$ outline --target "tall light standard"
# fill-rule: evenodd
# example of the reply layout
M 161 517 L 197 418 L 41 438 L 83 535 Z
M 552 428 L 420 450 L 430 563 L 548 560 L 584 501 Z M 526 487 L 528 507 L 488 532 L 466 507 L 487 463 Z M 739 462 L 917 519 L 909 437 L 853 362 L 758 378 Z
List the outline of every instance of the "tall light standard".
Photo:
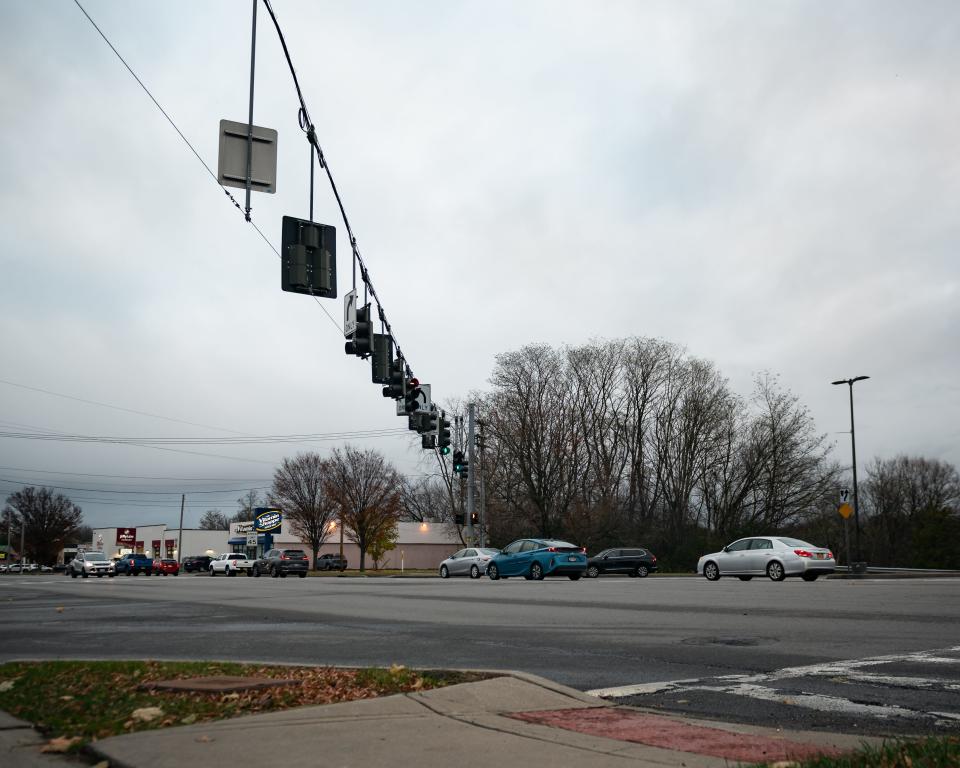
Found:
M 866 564 L 862 559 L 860 536 L 857 473 L 857 467 L 855 441 L 853 394 L 853 384 L 858 381 L 869 379 L 871 377 L 862 375 L 853 378 L 834 381 L 830 383 L 836 385 L 847 384 L 849 388 L 851 431 L 853 490 L 853 504 L 855 524 L 855 546 L 857 562 L 850 564 L 850 571 L 856 573 L 862 573 L 866 571 Z

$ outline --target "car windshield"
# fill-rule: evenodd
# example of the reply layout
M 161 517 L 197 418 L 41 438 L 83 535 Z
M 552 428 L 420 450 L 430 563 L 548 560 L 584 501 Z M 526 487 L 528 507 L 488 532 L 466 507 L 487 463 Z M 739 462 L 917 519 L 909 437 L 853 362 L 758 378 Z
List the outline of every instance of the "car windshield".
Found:
M 283 554 L 288 557 L 295 557 L 299 558 L 304 557 L 303 551 L 299 550 L 283 550 Z
M 579 548 L 574 545 L 568 542 L 556 540 L 544 540 L 537 543 L 541 544 L 543 547 L 568 548 Z
M 476 551 L 486 555 L 493 555 L 498 554 L 500 550 L 493 548 L 483 548 Z
M 84 553 L 84 559 L 90 561 L 105 561 L 107 558 L 103 553 L 98 552 L 94 553 Z
M 778 538 L 779 541 L 789 547 L 808 547 L 815 548 L 814 546 L 807 542 L 801 540 L 790 538 Z

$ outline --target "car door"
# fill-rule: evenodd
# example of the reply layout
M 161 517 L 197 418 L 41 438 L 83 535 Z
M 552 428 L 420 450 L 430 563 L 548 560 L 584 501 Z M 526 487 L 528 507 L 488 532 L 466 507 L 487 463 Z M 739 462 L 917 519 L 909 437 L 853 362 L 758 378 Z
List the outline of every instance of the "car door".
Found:
M 465 549 L 462 556 L 456 560 L 459 567 L 456 572 L 466 577 L 470 572 L 470 566 L 477 562 L 477 550 L 473 549 Z
M 768 563 L 773 555 L 773 543 L 768 539 L 756 538 L 751 540 L 750 547 L 746 554 L 746 562 L 747 572 L 754 574 L 764 574 Z
M 448 569 L 451 575 L 463 575 L 465 569 L 464 560 L 467 550 L 460 550 L 452 555 L 448 564 Z
M 750 546 L 751 539 L 741 539 L 727 546 L 724 551 L 718 558 L 721 573 L 735 574 L 740 573 L 746 573 L 748 564 L 747 557 L 747 552 Z
M 520 571 L 520 550 L 525 540 L 518 540 L 507 546 L 502 552 L 503 558 L 498 560 L 498 565 L 501 575 L 506 576 L 517 575 Z

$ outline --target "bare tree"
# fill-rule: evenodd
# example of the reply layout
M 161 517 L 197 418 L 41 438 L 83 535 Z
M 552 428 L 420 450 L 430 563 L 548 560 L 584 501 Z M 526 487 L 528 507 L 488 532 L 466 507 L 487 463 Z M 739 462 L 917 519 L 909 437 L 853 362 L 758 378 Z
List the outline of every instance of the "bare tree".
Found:
M 244 522 L 253 520 L 256 515 L 255 509 L 263 505 L 263 501 L 259 493 L 256 489 L 250 489 L 242 496 L 237 499 L 238 511 L 230 518 L 228 522 Z
M 336 505 L 344 525 L 344 533 L 360 548 L 360 570 L 364 572 L 366 555 L 374 541 L 385 538 L 387 531 L 395 527 L 400 513 L 401 489 L 401 478 L 392 465 L 378 452 L 372 449 L 360 450 L 347 445 L 343 450 L 335 449 L 329 461 L 325 484 L 327 493 Z
M 37 562 L 54 563 L 60 551 L 82 523 L 82 510 L 63 494 L 54 494 L 53 490 L 46 488 L 25 487 L 6 498 L 5 515 L 9 519 L 15 513 L 23 527 L 26 553 L 20 552 L 21 561 L 25 554 Z
M 284 458 L 282 465 L 275 472 L 269 496 L 270 505 L 280 508 L 287 520 L 291 522 L 293 532 L 310 546 L 313 556 L 313 568 L 316 569 L 319 550 L 328 537 L 337 519 L 337 507 L 327 490 L 328 463 L 314 452 L 300 453 L 293 459 Z
M 209 509 L 201 516 L 198 527 L 203 530 L 229 530 L 229 522 L 225 514 L 218 509 Z
M 875 459 L 867 468 L 867 476 L 862 486 L 864 515 L 873 558 L 881 564 L 920 567 L 960 567 L 960 548 L 956 534 L 960 532 L 960 477 L 955 467 L 941 460 L 901 455 L 887 460 Z

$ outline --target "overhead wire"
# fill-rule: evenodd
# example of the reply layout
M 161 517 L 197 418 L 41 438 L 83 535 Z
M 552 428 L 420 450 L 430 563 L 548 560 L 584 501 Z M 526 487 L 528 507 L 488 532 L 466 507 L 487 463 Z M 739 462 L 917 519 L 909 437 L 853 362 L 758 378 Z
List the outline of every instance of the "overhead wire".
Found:
M 376 301 L 380 322 L 392 339 L 396 348 L 398 358 L 404 360 L 408 377 L 414 375 L 408 360 L 403 354 L 395 334 L 386 316 L 383 304 L 376 292 L 366 266 L 360 253 L 356 238 L 348 219 L 344 205 L 327 160 L 316 136 L 316 131 L 306 104 L 287 44 L 270 0 L 263 0 L 275 27 L 294 83 L 300 105 L 299 122 L 315 152 L 319 163 L 325 172 L 336 200 L 348 235 L 355 264 L 359 264 L 364 287 Z
M 77 6 L 135 80 L 170 124 L 207 172 L 228 198 L 230 202 L 244 217 L 278 258 L 282 258 L 280 253 L 229 191 L 219 180 L 217 176 L 154 96 L 78 0 L 73 0 Z M 342 328 L 318 299 L 314 297 L 317 304 L 338 330 L 342 334 Z

